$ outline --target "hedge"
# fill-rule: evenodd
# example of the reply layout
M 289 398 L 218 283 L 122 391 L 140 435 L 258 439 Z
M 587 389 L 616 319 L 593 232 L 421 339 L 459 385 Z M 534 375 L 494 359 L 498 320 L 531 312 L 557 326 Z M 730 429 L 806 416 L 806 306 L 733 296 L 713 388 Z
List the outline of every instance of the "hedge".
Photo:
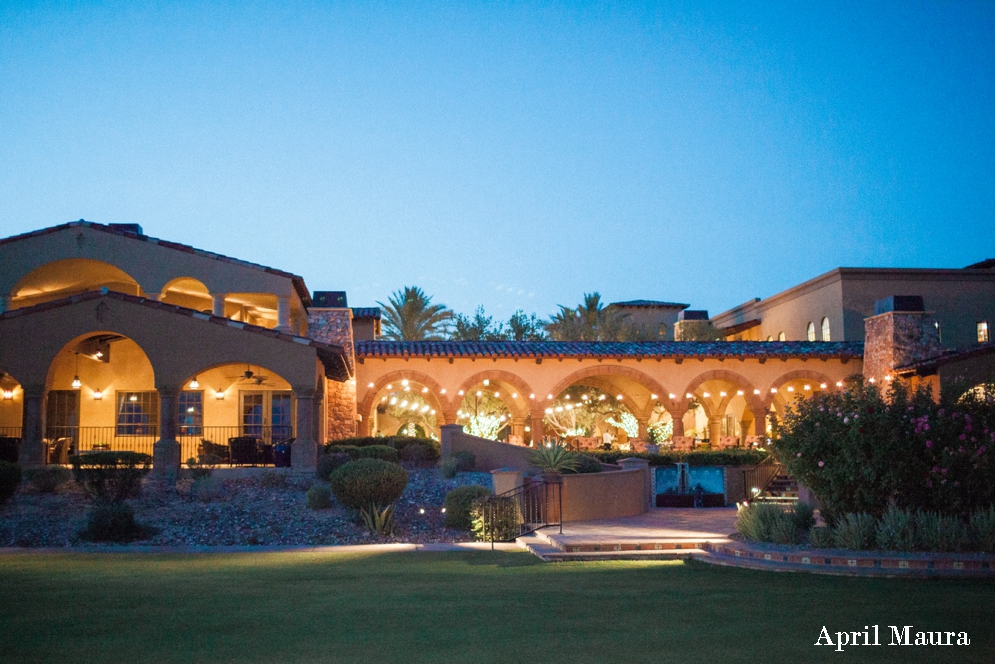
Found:
M 692 466 L 744 466 L 757 465 L 767 457 L 769 453 L 748 449 L 737 450 L 677 452 L 673 451 L 663 451 L 659 453 L 639 453 L 616 451 L 603 451 L 585 452 L 586 455 L 591 456 L 607 464 L 615 464 L 619 460 L 627 458 L 637 458 L 649 460 L 649 466 L 668 466 L 680 462 L 687 463 Z
M 333 447 L 354 447 L 359 448 L 371 446 L 390 446 L 399 452 L 408 445 L 419 445 L 426 450 L 425 460 L 435 462 L 440 456 L 441 448 L 440 443 L 432 439 L 402 436 L 391 436 L 389 437 L 355 437 L 336 440 L 325 445 L 326 452 Z

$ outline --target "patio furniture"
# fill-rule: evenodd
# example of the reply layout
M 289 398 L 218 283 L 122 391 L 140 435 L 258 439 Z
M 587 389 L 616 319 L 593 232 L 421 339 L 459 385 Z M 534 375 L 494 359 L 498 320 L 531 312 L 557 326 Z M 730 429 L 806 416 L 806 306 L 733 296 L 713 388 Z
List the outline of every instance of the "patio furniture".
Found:
M 212 455 L 217 457 L 224 463 L 231 463 L 231 457 L 229 445 L 218 444 L 206 439 L 202 439 L 199 448 L 198 454 L 203 455 Z
M 0 437 L 0 460 L 16 464 L 18 460 L 19 447 L 20 443 L 20 438 L 8 437 Z
M 112 446 L 108 443 L 96 443 L 91 446 L 91 451 L 110 451 Z
M 250 436 L 240 436 L 238 437 L 229 438 L 230 462 L 233 465 L 250 465 L 254 466 L 259 464 L 260 458 L 259 442 L 257 438 Z
M 279 442 L 273 446 L 273 462 L 275 467 L 291 467 L 291 448 L 295 438 L 290 438 Z
M 48 461 L 49 464 L 67 465 L 69 463 L 68 459 L 73 440 L 68 437 L 63 437 L 55 440 L 51 445 L 49 450 Z

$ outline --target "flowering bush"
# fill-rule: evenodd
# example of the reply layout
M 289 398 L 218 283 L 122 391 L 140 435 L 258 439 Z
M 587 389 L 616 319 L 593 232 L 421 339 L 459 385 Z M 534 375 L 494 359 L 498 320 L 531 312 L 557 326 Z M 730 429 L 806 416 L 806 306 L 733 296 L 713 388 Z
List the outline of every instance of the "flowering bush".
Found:
M 972 392 L 953 404 L 936 404 L 925 389 L 910 392 L 897 382 L 886 395 L 874 385 L 855 385 L 846 390 L 818 395 L 794 405 L 780 422 L 775 422 L 774 451 L 790 475 L 814 491 L 824 503 L 823 516 L 831 523 L 844 513 L 865 513 L 878 517 L 892 506 L 909 510 L 933 510 L 947 514 L 965 514 L 995 503 L 995 400 Z

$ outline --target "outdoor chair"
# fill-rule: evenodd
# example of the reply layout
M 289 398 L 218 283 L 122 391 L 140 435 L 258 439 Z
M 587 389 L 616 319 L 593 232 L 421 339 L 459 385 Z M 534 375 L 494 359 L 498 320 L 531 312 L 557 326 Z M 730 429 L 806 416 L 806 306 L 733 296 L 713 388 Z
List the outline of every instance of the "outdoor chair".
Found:
M 238 437 L 229 438 L 230 462 L 233 465 L 258 465 L 260 459 L 258 439 L 251 436 L 242 436 Z
M 49 451 L 48 464 L 68 465 L 69 461 L 68 458 L 72 439 L 67 437 L 55 439 Z
M 202 439 L 199 451 L 199 454 L 204 455 L 212 455 L 218 457 L 224 463 L 231 463 L 231 458 L 229 446 L 215 443 L 209 440 Z

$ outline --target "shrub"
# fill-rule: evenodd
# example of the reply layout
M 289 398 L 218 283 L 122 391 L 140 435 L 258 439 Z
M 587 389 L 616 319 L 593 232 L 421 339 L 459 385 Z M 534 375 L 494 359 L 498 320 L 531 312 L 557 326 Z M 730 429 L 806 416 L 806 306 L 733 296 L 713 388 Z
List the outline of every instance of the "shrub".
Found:
M 359 448 L 357 446 L 347 445 L 325 445 L 325 455 L 336 454 L 348 454 L 351 460 L 352 459 L 358 458 L 358 452 Z
M 4 504 L 8 499 L 14 495 L 22 478 L 22 472 L 19 465 L 4 461 L 0 461 L 0 504 Z
M 951 552 L 963 549 L 967 539 L 967 530 L 957 517 L 942 515 L 936 512 L 928 512 L 920 511 L 915 514 L 916 548 L 926 551 Z
M 566 446 L 558 443 L 544 442 L 529 455 L 529 462 L 535 466 L 545 471 L 555 473 L 574 473 L 579 464 L 578 453 L 568 450 Z
M 217 455 L 206 453 L 188 459 L 186 463 L 194 479 L 202 477 L 210 476 L 215 468 L 221 463 L 222 459 Z
M 400 450 L 399 455 L 401 460 L 408 463 L 420 463 L 428 460 L 430 456 L 426 447 L 418 444 L 409 444 Z
M 744 504 L 739 507 L 737 514 L 736 530 L 748 539 L 759 542 L 791 543 L 796 540 L 795 531 L 795 523 L 792 513 L 787 513 L 781 505 L 760 502 L 751 504 Z
M 395 463 L 400 460 L 398 451 L 392 447 L 384 445 L 370 445 L 372 446 L 358 447 L 356 451 L 355 458 L 367 458 L 380 459 L 386 461 Z
M 838 520 L 833 529 L 833 542 L 835 547 L 839 548 L 859 550 L 869 549 L 874 545 L 877 525 L 875 518 L 869 514 L 863 513 L 856 514 L 848 513 Z
M 207 475 L 199 477 L 193 481 L 190 491 L 193 498 L 201 502 L 213 502 L 221 499 L 225 497 L 225 491 L 223 483 L 219 478 Z
M 322 510 L 332 508 L 331 490 L 328 484 L 320 483 L 311 486 L 306 493 L 306 505 L 308 509 L 315 510 Z
M 912 551 L 915 546 L 915 521 L 913 516 L 910 512 L 892 507 L 878 520 L 875 537 L 876 545 L 883 550 Z
M 834 539 L 832 529 L 827 527 L 818 527 L 814 526 L 808 531 L 809 543 L 813 548 L 831 548 L 834 543 Z
M 332 472 L 341 466 L 349 462 L 352 459 L 348 453 L 340 452 L 322 454 L 318 459 L 316 469 L 316 477 L 320 480 L 327 482 Z
M 376 445 L 393 447 L 399 452 L 405 448 L 414 445 L 422 447 L 426 452 L 426 460 L 436 461 L 440 455 L 440 444 L 433 439 L 402 436 L 392 436 L 390 437 L 356 437 L 341 439 L 325 445 L 326 452 L 335 447 L 354 447 L 358 448 Z
M 368 458 L 351 461 L 340 467 L 331 474 L 330 479 L 331 490 L 342 505 L 357 510 L 375 505 L 382 508 L 396 501 L 402 494 L 407 484 L 408 474 L 400 465 L 379 459 Z
M 797 501 L 791 514 L 793 523 L 796 528 L 803 531 L 807 531 L 815 525 L 814 508 L 811 504 L 801 501 Z
M 86 527 L 79 535 L 84 539 L 97 542 L 128 542 L 146 536 L 146 530 L 137 524 L 131 506 L 125 503 L 115 503 L 103 502 L 95 505 L 88 510 Z
M 480 485 L 471 485 L 454 488 L 445 495 L 445 522 L 448 527 L 461 530 L 470 530 L 472 526 L 472 514 L 473 502 L 480 497 L 490 495 L 490 490 Z
M 980 510 L 971 515 L 970 525 L 973 547 L 980 551 L 988 553 L 995 553 L 995 506 L 991 506 L 986 510 Z
M 518 537 L 521 531 L 519 523 L 519 509 L 515 499 L 508 497 L 497 497 L 485 498 L 481 497 L 475 500 L 472 507 L 472 529 L 478 540 L 510 541 Z
M 458 461 L 452 457 L 448 457 L 440 460 L 439 464 L 440 472 L 443 478 L 448 479 L 456 478 L 458 466 Z
M 381 508 L 375 504 L 371 504 L 368 508 L 361 508 L 360 513 L 362 520 L 371 533 L 380 536 L 385 536 L 393 533 L 395 524 L 394 518 L 395 506 L 391 504 Z
M 458 451 L 453 454 L 452 457 L 456 462 L 456 468 L 457 472 L 469 472 L 474 470 L 476 463 L 474 454 L 467 451 Z
M 733 449 L 731 450 L 707 450 L 684 452 L 668 450 L 662 450 L 658 453 L 645 453 L 625 452 L 616 450 L 610 451 L 590 451 L 585 453 L 600 460 L 604 463 L 614 464 L 619 460 L 625 458 L 639 458 L 647 460 L 651 466 L 670 466 L 679 462 L 685 462 L 692 466 L 750 466 L 759 464 L 767 457 L 769 453 L 751 449 Z
M 578 454 L 576 458 L 577 462 L 577 467 L 571 472 L 578 474 L 597 473 L 602 472 L 601 462 L 597 459 L 591 456 L 584 454 Z
M 61 485 L 71 480 L 71 474 L 69 470 L 61 466 L 54 465 L 24 468 L 23 476 L 35 489 L 41 493 L 53 493 Z
M 260 486 L 267 488 L 285 488 L 288 483 L 287 477 L 285 473 L 267 470 L 261 473 L 259 477 Z
M 82 488 L 87 497 L 98 503 L 118 503 L 129 497 L 137 496 L 140 492 L 142 478 L 147 474 L 151 467 L 152 459 L 150 455 L 133 452 L 91 452 L 71 457 L 73 478 Z

